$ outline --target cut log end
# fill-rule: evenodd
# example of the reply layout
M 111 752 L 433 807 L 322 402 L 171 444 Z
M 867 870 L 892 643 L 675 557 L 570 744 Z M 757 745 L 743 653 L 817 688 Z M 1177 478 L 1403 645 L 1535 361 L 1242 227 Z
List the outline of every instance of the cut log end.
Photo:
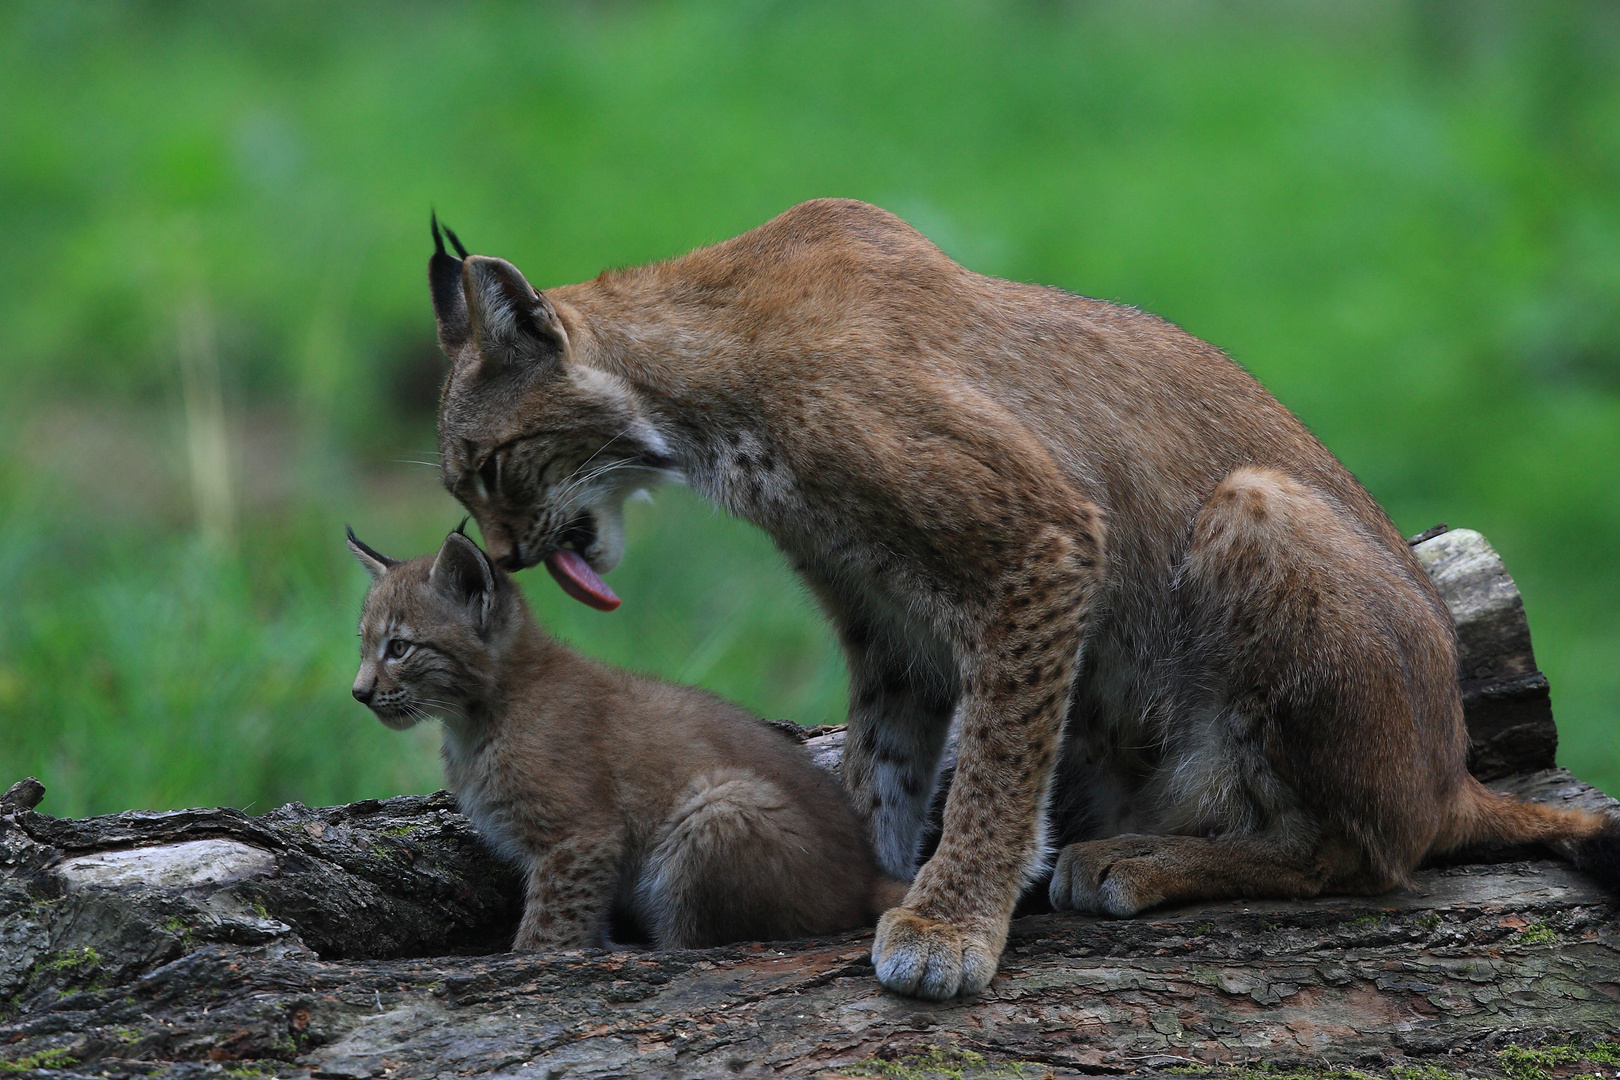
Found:
M 1466 529 L 1453 529 L 1414 538 L 1413 550 L 1435 584 L 1452 615 L 1457 631 L 1459 679 L 1470 742 L 1470 770 L 1483 780 L 1554 767 L 1558 737 L 1546 677 L 1537 668 L 1522 598 L 1500 557 L 1480 533 Z

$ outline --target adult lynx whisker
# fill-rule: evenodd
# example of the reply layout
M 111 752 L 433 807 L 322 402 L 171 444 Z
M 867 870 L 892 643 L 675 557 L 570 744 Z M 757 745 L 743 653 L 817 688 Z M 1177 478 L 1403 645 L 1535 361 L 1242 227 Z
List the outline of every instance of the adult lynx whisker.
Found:
M 618 470 L 629 469 L 658 473 L 674 479 L 679 474 L 674 471 L 660 467 L 651 467 L 634 461 L 624 460 L 599 466 L 590 473 L 583 477 L 558 497 L 557 505 L 566 506 L 568 495 L 578 488 L 607 474 Z
M 557 497 L 559 503 L 565 500 L 571 492 L 603 473 L 618 467 L 624 467 L 633 463 L 625 461 L 609 462 L 595 468 L 581 476 L 581 471 L 614 440 L 626 433 L 623 432 L 611 439 L 573 470 L 568 479 L 564 481 L 566 485 Z
M 596 457 L 602 453 L 611 445 L 630 431 L 631 427 L 627 427 L 607 440 L 574 468 L 568 476 L 561 479 L 558 484 L 568 485 L 559 497 L 559 501 L 566 497 L 567 493 L 578 485 L 574 480 Z

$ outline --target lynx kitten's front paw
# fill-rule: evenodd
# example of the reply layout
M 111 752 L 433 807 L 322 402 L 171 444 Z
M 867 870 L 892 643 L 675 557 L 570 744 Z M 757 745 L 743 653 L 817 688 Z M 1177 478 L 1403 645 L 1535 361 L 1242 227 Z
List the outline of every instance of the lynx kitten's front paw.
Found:
M 995 973 L 999 951 L 984 934 L 968 928 L 925 918 L 902 906 L 887 911 L 878 922 L 872 956 L 879 979 L 886 988 L 902 994 L 934 1000 L 973 995 L 984 989 Z

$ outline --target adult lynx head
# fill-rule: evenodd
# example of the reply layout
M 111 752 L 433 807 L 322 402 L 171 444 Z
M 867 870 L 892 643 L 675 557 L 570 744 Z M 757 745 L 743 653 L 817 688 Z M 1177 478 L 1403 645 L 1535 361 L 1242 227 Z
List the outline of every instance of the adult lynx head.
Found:
M 511 264 L 497 257 L 469 256 L 453 233 L 446 232 L 460 258 L 446 253 L 436 220 L 429 278 L 440 343 L 452 366 L 442 398 L 439 424 L 442 482 L 477 518 L 488 551 L 502 568 L 514 571 L 543 562 L 571 596 L 608 611 L 620 602 L 597 575 L 618 564 L 623 552 L 622 506 L 628 495 L 655 482 L 671 463 L 666 445 L 618 378 L 578 362 L 575 336 L 590 333 L 582 322 L 568 319 Z

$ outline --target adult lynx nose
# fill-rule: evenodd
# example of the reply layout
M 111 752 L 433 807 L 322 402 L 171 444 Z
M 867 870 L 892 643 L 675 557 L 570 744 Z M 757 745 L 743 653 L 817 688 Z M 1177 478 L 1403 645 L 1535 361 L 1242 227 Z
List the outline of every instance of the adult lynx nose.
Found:
M 508 572 L 515 572 L 523 568 L 516 546 L 504 531 L 492 526 L 483 528 L 483 538 L 486 551 L 492 561 Z

